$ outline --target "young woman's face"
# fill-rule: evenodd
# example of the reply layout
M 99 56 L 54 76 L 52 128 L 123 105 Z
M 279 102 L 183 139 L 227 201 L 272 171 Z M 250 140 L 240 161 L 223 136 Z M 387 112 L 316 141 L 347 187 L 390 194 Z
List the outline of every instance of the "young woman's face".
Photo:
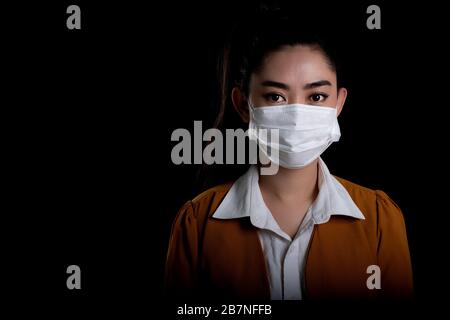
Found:
M 337 81 L 335 71 L 333 71 L 323 53 L 317 49 L 302 45 L 284 46 L 279 50 L 269 54 L 264 60 L 261 67 L 257 71 L 253 73 L 250 79 L 248 103 L 254 107 L 283 105 L 295 103 L 330 107 L 337 107 L 339 113 L 346 98 L 346 89 L 337 90 Z

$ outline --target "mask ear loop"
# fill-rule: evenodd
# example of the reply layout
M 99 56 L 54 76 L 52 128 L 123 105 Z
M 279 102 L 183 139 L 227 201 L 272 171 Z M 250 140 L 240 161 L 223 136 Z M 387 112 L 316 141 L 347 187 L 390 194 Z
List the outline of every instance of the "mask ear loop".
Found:
M 258 148 L 261 148 L 258 153 L 259 157 L 257 157 L 258 165 L 260 173 L 270 175 L 275 174 L 278 170 L 278 165 L 275 166 L 275 168 L 271 165 L 272 161 L 268 155 L 268 151 L 269 147 L 266 143 L 260 140 L 260 132 L 258 128 L 251 128 L 250 123 L 253 122 L 253 115 L 255 108 L 252 103 L 250 98 L 248 98 L 247 103 L 249 107 L 249 136 L 251 140 L 255 140 L 253 142 L 257 144 Z M 278 161 L 278 154 L 276 154 L 276 158 Z M 277 133 L 277 142 L 279 139 Z M 270 133 L 266 132 L 267 136 Z
M 338 105 L 337 105 L 332 109 L 334 109 L 335 117 L 333 124 L 332 131 L 331 129 L 331 134 L 333 138 L 334 143 L 335 142 L 339 140 L 341 134 L 339 125 L 338 116 Z
M 254 107 L 251 102 L 251 98 L 250 97 L 247 99 L 247 103 L 249 108 L 249 113 L 250 111 L 252 112 L 254 111 Z
M 249 110 L 249 133 L 250 135 L 250 130 L 254 130 L 252 129 L 251 127 L 250 129 L 251 123 L 253 119 L 254 108 L 251 101 L 251 100 L 250 96 L 247 100 L 247 102 Z
M 249 115 L 249 127 L 250 125 L 250 121 L 251 123 L 254 118 L 254 113 L 255 109 L 251 101 L 251 100 L 250 96 L 247 100 L 247 102 L 249 110 L 248 109 Z

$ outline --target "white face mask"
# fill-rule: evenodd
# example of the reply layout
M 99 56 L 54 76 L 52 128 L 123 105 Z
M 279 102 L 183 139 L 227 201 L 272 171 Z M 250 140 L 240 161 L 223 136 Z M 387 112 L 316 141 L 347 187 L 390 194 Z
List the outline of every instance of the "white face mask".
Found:
M 273 162 L 285 168 L 301 168 L 307 166 L 320 156 L 328 147 L 331 143 L 339 140 L 341 134 L 337 118 L 337 108 L 298 104 L 291 104 L 289 105 L 258 107 L 250 107 L 249 137 L 257 142 L 268 158 Z M 279 129 L 279 142 L 268 141 L 267 135 L 258 134 L 260 129 L 266 129 L 269 133 L 271 129 Z

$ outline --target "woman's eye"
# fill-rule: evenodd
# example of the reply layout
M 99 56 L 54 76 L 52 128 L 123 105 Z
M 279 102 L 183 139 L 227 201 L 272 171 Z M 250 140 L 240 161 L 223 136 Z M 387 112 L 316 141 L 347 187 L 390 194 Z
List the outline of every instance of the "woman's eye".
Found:
M 284 97 L 278 94 L 268 94 L 265 96 L 268 101 L 274 103 L 278 103 L 283 102 L 285 101 Z
M 315 103 L 319 102 L 323 102 L 328 96 L 329 95 L 321 94 L 314 94 L 310 96 L 311 101 L 315 102 Z

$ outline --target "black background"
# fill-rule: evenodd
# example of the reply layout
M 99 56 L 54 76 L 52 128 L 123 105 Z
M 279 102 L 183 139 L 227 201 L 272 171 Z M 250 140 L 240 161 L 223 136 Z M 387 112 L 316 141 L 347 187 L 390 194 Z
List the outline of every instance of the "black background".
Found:
M 2 109 L 5 189 L 3 245 L 7 254 L 3 262 L 9 297 L 41 299 L 73 311 L 93 307 L 106 312 L 121 306 L 141 307 L 149 313 L 157 306 L 169 316 L 174 312 L 161 299 L 163 269 L 171 223 L 179 207 L 198 192 L 196 176 L 198 166 L 176 166 L 171 163 L 170 152 L 175 143 L 169 141 L 172 131 L 180 127 L 192 129 L 194 120 L 204 120 L 204 128 L 213 121 L 215 110 L 216 57 L 231 23 L 245 16 L 252 3 L 244 5 L 236 1 L 142 3 L 125 1 L 77 1 L 22 3 L 2 8 L 4 71 Z M 405 214 L 415 275 L 416 301 L 410 308 L 445 299 L 448 280 L 446 263 L 448 210 L 446 141 L 448 96 L 445 87 L 445 14 L 443 6 L 429 2 L 417 4 L 362 1 L 358 3 L 330 2 L 305 5 L 290 1 L 292 9 L 314 16 L 335 32 L 344 64 L 349 97 L 340 119 L 342 138 L 325 153 L 324 157 L 332 173 L 370 188 L 385 190 L 399 205 Z M 82 291 L 66 289 L 66 267 L 72 264 L 80 265 L 82 272 Z M 382 30 L 368 30 L 366 9 L 371 3 L 381 6 Z M 72 3 L 81 7 L 82 30 L 68 30 L 66 9 Z

